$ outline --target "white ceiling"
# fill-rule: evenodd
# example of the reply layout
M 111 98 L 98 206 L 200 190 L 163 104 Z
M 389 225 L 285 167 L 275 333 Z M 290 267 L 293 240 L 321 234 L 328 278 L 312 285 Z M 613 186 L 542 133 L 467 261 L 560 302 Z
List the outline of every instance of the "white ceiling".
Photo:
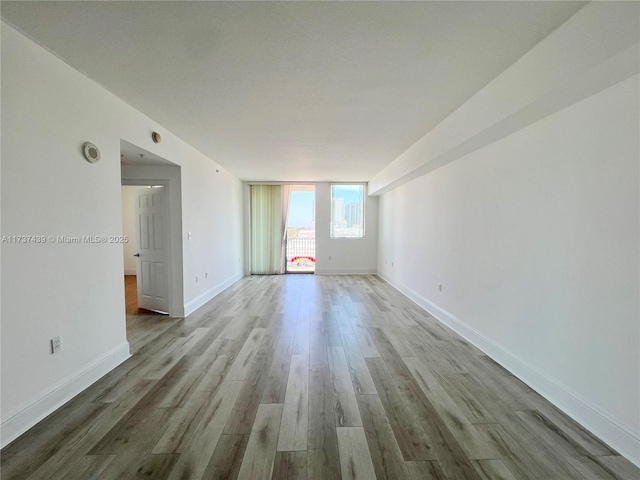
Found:
M 583 6 L 582 2 L 535 1 L 459 2 L 101 2 L 1 2 L 1 12 L 5 20 L 244 180 L 314 181 L 331 180 L 354 181 L 368 180 Z

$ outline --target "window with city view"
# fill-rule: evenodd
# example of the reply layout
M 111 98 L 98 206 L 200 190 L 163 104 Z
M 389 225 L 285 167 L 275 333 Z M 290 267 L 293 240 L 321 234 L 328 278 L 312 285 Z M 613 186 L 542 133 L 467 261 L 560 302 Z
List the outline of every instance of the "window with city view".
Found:
M 331 238 L 364 238 L 364 203 L 365 185 L 343 184 L 335 184 L 331 186 L 331 223 L 330 232 Z

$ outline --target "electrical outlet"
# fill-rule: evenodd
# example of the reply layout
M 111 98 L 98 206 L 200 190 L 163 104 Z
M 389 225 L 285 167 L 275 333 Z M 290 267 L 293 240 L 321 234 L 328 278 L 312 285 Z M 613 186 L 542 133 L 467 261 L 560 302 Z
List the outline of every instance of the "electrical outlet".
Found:
M 442 291 L 442 284 L 440 284 L 442 283 L 438 284 L 438 287 L 439 291 Z
M 50 341 L 51 351 L 52 354 L 58 353 L 61 349 L 62 348 L 61 339 L 58 335 L 57 337 L 55 337 Z

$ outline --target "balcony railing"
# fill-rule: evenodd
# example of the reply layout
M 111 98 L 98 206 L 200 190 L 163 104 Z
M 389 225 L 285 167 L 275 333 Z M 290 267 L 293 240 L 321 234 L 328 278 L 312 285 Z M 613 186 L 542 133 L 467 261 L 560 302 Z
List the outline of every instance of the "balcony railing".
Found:
M 287 271 L 292 272 L 313 272 L 315 268 L 315 238 L 301 237 L 287 238 L 286 259 L 287 257 Z

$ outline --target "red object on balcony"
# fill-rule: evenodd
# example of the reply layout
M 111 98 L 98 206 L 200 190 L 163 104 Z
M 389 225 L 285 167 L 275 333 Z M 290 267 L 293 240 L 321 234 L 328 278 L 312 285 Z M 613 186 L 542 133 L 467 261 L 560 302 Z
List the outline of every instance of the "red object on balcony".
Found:
M 291 262 L 294 262 L 300 259 L 305 259 L 315 263 L 315 258 L 310 256 L 296 256 L 291 259 Z

